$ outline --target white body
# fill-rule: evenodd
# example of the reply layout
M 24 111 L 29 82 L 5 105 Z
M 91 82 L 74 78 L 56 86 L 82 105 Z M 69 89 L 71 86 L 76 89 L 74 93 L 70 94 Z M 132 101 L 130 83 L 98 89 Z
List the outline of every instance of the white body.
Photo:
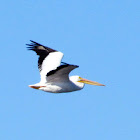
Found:
M 68 82 L 58 81 L 60 82 L 55 82 L 51 83 L 47 82 L 45 84 L 39 83 L 38 83 L 34 85 L 29 85 L 32 86 L 36 86 L 36 87 L 40 86 L 39 90 L 42 90 L 48 92 L 55 93 L 59 93 L 70 92 L 79 90 L 83 89 L 85 84 L 84 83 L 76 82 L 79 80 L 79 76 L 72 76 L 66 81 Z

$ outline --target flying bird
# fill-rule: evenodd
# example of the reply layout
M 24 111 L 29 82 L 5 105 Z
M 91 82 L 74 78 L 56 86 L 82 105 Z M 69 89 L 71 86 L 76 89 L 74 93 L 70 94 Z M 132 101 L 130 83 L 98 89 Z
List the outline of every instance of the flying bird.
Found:
M 33 85 L 29 85 L 30 89 L 31 88 L 42 90 L 47 92 L 56 93 L 62 93 L 75 91 L 83 89 L 85 84 L 88 84 L 100 86 L 106 86 L 97 82 L 88 80 L 83 78 L 79 76 L 70 76 L 69 78 L 69 73 L 76 68 L 80 67 L 79 66 L 66 63 L 62 62 L 61 61 L 63 57 L 63 53 L 40 44 L 34 41 L 30 40 L 31 42 L 31 44 L 25 44 L 29 46 L 28 48 L 27 46 L 28 50 L 32 50 L 36 52 L 37 55 L 39 55 L 38 64 L 38 68 L 40 72 L 40 75 L 41 79 L 39 83 Z

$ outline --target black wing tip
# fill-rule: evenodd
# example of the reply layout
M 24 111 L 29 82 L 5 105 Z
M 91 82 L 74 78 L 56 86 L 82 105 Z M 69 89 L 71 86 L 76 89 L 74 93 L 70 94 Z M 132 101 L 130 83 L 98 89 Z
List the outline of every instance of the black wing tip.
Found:
M 75 64 L 76 68 L 80 68 L 78 67 L 80 66 L 76 65 Z
M 75 66 L 73 67 L 78 68 L 80 66 L 76 65 L 70 64 L 64 62 L 60 62 L 65 66 Z
M 30 40 L 31 44 L 25 44 L 28 46 L 43 46 L 43 45 L 32 40 Z
M 36 51 L 38 46 L 44 46 L 32 40 L 29 40 L 32 42 L 29 44 L 25 44 L 30 47 L 27 47 L 28 50 L 31 50 Z
M 28 50 L 37 50 L 39 46 L 42 46 L 44 49 L 45 50 L 49 53 L 52 52 L 56 52 L 56 50 L 55 50 L 43 45 L 32 40 L 29 40 L 32 42 L 29 44 L 25 44 L 28 46 L 32 46 L 30 47 L 26 47 L 30 49 Z M 42 50 L 41 48 L 40 50 Z
M 30 39 L 31 42 L 36 43 L 35 41 L 31 40 Z
M 33 47 L 27 47 L 28 50 L 37 50 Z
M 73 66 L 76 68 L 79 68 L 79 66 L 77 65 L 70 65 Z
M 31 44 L 25 44 L 28 46 L 34 46 Z
M 41 45 L 41 44 L 32 40 L 29 40 L 34 44 Z

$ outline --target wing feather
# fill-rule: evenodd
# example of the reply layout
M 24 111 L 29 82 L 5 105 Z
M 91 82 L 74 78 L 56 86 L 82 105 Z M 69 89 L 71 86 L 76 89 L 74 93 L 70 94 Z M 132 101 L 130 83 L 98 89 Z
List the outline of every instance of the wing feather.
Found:
M 43 60 L 49 55 L 49 53 L 53 52 L 57 52 L 57 51 L 48 47 L 34 41 L 30 40 L 31 42 L 31 44 L 25 44 L 31 47 L 26 47 L 29 49 L 27 50 L 32 50 L 36 52 L 37 55 L 39 55 L 38 64 L 39 71 L 41 71 L 42 68 L 41 68 Z
M 42 45 L 34 41 L 30 40 L 31 42 L 31 44 L 25 44 L 31 47 L 26 47 L 29 49 L 27 50 L 32 50 L 36 52 L 37 54 L 38 55 L 39 55 L 38 63 L 38 67 L 40 72 L 41 80 L 40 82 L 45 83 L 46 81 L 46 76 L 49 71 L 54 70 L 59 66 L 63 57 L 63 53 L 57 51 L 48 47 Z
M 80 66 L 67 64 L 65 62 L 65 65 L 62 65 L 56 68 L 58 69 L 54 70 L 53 70 L 48 73 L 47 74 L 47 81 L 50 82 L 55 82 L 53 83 L 60 82 L 58 83 L 62 82 L 65 82 L 69 80 L 69 73 L 76 68 L 77 68 Z

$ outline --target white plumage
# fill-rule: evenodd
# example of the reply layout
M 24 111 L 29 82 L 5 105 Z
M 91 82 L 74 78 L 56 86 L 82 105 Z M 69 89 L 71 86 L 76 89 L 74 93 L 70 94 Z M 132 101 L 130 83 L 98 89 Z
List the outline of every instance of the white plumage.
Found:
M 44 83 L 46 82 L 46 77 L 47 73 L 51 71 L 51 70 L 55 70 L 59 65 L 60 67 L 61 61 L 61 60 L 63 57 L 63 53 L 59 52 L 51 52 L 53 53 L 49 53 L 49 54 L 43 61 L 41 68 L 43 70 L 40 71 L 41 81 L 39 82 Z
M 42 90 L 48 92 L 55 93 L 59 93 L 70 92 L 80 90 L 84 88 L 85 83 L 88 84 L 101 86 L 105 86 L 104 85 L 97 82 L 88 80 L 80 77 L 81 76 L 73 76 L 69 77 L 69 73 L 74 69 L 80 67 L 76 65 L 72 65 L 65 63 L 62 62 L 62 65 L 61 62 L 61 61 L 63 57 L 63 53 L 60 52 L 52 49 L 48 47 L 42 45 L 36 42 L 31 40 L 32 43 L 26 45 L 31 46 L 27 48 L 34 51 L 39 55 L 38 66 L 39 70 L 41 79 L 39 83 L 33 85 L 29 85 L 29 87 L 36 89 Z

